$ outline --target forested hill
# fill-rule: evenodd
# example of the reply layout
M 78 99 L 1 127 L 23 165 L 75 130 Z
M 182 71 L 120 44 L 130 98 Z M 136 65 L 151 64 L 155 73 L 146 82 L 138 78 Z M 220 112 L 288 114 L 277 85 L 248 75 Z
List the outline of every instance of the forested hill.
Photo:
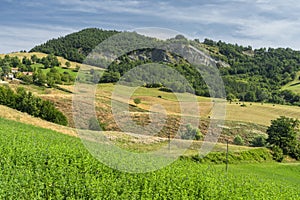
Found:
M 56 55 L 61 56 L 71 61 L 79 62 L 83 62 L 85 58 L 97 45 L 106 39 L 119 32 L 112 30 L 105 30 L 94 28 L 88 28 L 75 33 L 70 34 L 64 37 L 56 38 L 58 39 L 52 39 L 43 44 L 37 46 L 30 50 L 30 52 L 41 52 L 49 54 L 51 53 Z
M 244 101 L 270 102 L 275 103 L 300 105 L 300 95 L 288 90 L 282 90 L 282 87 L 286 84 L 297 78 L 296 74 L 300 71 L 300 52 L 287 48 L 268 48 L 252 49 L 252 46 L 245 47 L 235 44 L 228 44 L 221 41 L 217 42 L 212 40 L 206 39 L 202 42 L 197 39 L 193 40 L 189 40 L 183 37 L 175 37 L 175 39 L 186 40 L 183 42 L 188 43 L 201 50 L 205 49 L 216 61 L 217 65 L 220 70 L 225 86 L 228 100 L 238 99 Z M 44 44 L 35 47 L 30 51 L 38 51 L 62 56 L 70 60 L 82 62 L 87 55 L 101 42 L 114 34 L 119 33 L 116 31 L 108 31 L 92 28 L 94 29 L 86 29 L 76 33 L 71 34 L 61 38 L 50 40 Z M 105 82 L 114 82 L 127 71 L 134 67 L 143 63 L 155 61 L 146 55 L 150 52 L 148 51 L 138 51 L 124 56 L 110 66 L 102 81 Z M 200 74 L 195 70 L 191 70 L 192 66 L 187 63 L 176 63 L 169 60 L 174 60 L 171 55 L 166 64 L 173 67 L 188 79 L 198 95 L 209 96 L 207 88 L 201 78 Z M 163 60 L 154 62 L 165 62 L 166 52 L 159 51 L 163 54 L 157 57 Z M 185 91 L 184 87 L 178 85 L 178 91 Z M 141 40 L 139 35 L 135 33 L 131 36 Z M 117 48 L 112 45 L 112 49 Z

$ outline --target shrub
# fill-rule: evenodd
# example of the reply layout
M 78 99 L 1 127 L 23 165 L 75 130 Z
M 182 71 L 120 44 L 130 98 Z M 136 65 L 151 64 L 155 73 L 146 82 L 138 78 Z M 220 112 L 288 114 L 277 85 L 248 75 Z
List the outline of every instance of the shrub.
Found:
M 184 139 L 194 139 L 199 140 L 203 138 L 203 136 L 199 129 L 194 127 L 190 124 L 187 124 L 186 127 L 186 131 L 185 131 L 181 134 L 181 138 Z
M 260 135 L 261 136 L 256 136 L 251 142 L 251 146 L 256 147 L 262 147 L 266 145 L 266 138 Z
M 282 161 L 284 157 L 283 151 L 280 147 L 276 146 L 272 146 L 271 151 L 272 149 L 272 155 L 274 160 L 278 162 L 282 162 Z
M 134 102 L 136 105 L 141 103 L 141 99 L 140 98 L 136 98 L 135 97 Z
M 234 138 L 234 144 L 237 145 L 243 145 L 244 143 L 244 141 L 242 137 L 238 135 Z

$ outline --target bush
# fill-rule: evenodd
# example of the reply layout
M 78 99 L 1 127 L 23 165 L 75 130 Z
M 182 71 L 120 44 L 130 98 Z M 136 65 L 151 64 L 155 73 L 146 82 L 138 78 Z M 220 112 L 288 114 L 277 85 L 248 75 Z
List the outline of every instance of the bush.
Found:
M 199 140 L 203 138 L 203 136 L 199 129 L 194 127 L 190 124 L 187 124 L 186 127 L 186 131 L 185 131 L 181 134 L 181 138 L 184 139 L 194 139 Z
M 254 138 L 251 142 L 251 146 L 256 147 L 264 147 L 266 144 L 266 138 L 262 136 L 258 136 Z
M 234 138 L 234 144 L 237 145 L 243 145 L 244 143 L 244 141 L 242 137 L 238 135 Z
M 136 105 L 141 103 L 141 99 L 137 98 L 136 99 L 135 97 L 134 102 Z
M 274 146 L 270 149 L 272 150 L 272 155 L 274 160 L 278 162 L 282 162 L 282 161 L 284 157 L 283 151 L 280 147 L 276 146 Z

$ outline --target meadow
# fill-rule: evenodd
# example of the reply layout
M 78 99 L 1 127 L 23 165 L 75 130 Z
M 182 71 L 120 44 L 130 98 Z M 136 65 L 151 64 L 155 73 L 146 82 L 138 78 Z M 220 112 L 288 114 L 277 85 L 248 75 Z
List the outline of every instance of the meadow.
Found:
M 0 118 L 0 142 L 1 148 L 0 159 L 0 199 L 7 199 L 296 199 L 300 198 L 300 164 L 280 164 L 273 162 L 229 165 L 229 170 L 226 174 L 224 165 L 201 164 L 187 159 L 180 159 L 168 166 L 158 171 L 134 174 L 122 172 L 108 167 L 102 164 L 92 156 L 85 148 L 80 139 L 49 130 L 28 125 L 22 123 Z
M 283 87 L 282 89 L 290 90 L 296 93 L 296 94 L 300 94 L 300 72 L 298 72 L 294 80 L 290 82 L 284 86 Z

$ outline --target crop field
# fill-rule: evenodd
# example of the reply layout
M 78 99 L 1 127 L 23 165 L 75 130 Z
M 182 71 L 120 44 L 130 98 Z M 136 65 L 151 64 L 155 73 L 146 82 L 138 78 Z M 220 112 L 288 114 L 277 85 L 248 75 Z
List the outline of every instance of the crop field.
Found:
M 181 159 L 162 169 L 154 172 L 134 174 L 122 172 L 107 167 L 94 158 L 84 147 L 80 139 L 49 130 L 21 123 L 0 118 L 0 158 L 0 183 L 0 199 L 7 199 L 300 199 L 300 164 L 281 164 L 270 162 L 255 164 L 243 164 L 229 165 L 229 170 L 226 174 L 224 165 L 200 164 L 191 160 Z

